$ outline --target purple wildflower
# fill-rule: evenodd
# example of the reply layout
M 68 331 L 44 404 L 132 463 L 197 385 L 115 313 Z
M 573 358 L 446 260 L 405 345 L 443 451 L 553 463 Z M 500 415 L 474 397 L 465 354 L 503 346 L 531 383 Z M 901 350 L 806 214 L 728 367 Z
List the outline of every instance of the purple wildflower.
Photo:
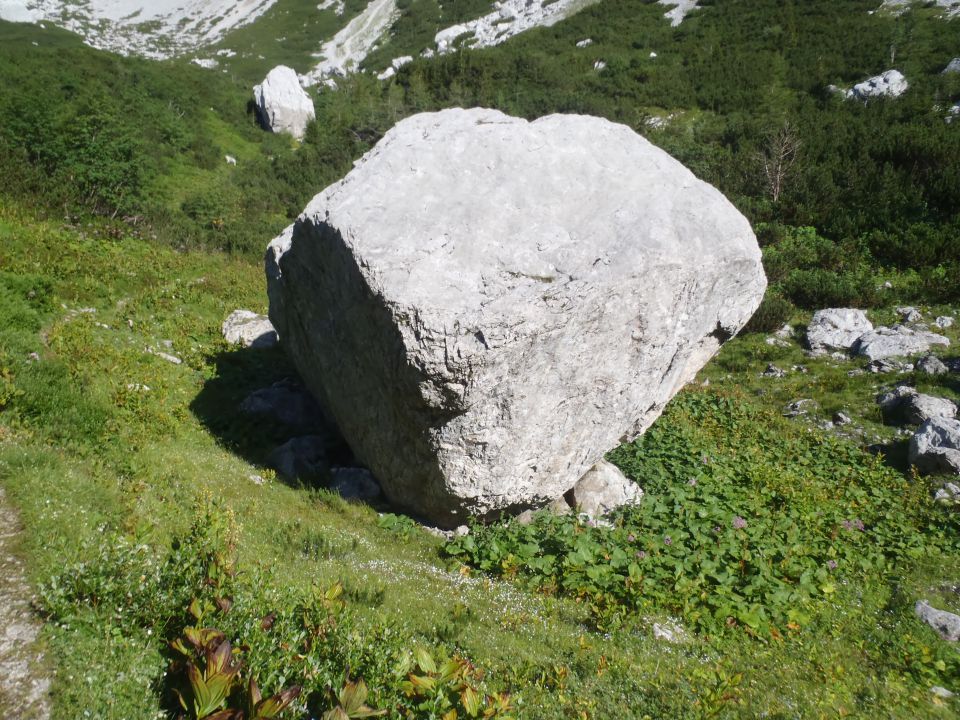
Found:
M 852 522 L 848 520 L 844 520 L 841 524 L 844 529 L 849 531 L 853 529 L 853 524 Z
M 857 518 L 853 522 L 854 527 L 858 530 L 860 531 L 864 531 L 865 527 L 864 523 L 861 519 Z
M 733 529 L 744 529 L 747 525 L 747 521 L 741 516 L 736 516 L 732 522 Z
M 668 546 L 672 545 L 672 538 L 668 535 L 664 537 L 664 544 Z
M 627 537 L 628 542 L 632 543 L 636 541 L 636 537 L 633 533 L 629 533 Z
M 834 570 L 837 568 L 838 564 L 836 561 L 832 559 L 827 561 L 826 565 L 829 570 Z
M 646 558 L 646 552 L 642 550 L 635 552 L 635 555 L 638 559 L 642 560 Z
M 713 531 L 716 535 L 717 534 L 721 533 L 722 529 L 720 526 L 714 526 Z
M 692 487 L 695 487 L 697 484 L 697 480 L 694 478 L 690 478 L 692 479 L 689 479 L 687 484 Z

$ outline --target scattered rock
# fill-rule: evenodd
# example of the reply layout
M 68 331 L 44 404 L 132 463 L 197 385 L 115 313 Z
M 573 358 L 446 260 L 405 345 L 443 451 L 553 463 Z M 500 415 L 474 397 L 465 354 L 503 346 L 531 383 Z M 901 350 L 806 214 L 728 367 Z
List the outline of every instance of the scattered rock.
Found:
M 848 371 L 847 374 L 850 377 L 856 377 L 865 374 L 866 370 L 859 368 L 855 368 Z
M 338 493 L 344 498 L 365 501 L 370 501 L 379 498 L 381 494 L 381 487 L 369 470 L 363 468 L 349 467 L 335 467 L 330 470 L 331 476 L 330 489 Z
M 933 323 L 937 328 L 942 329 L 946 329 L 951 327 L 954 323 L 954 318 L 949 316 L 938 316 Z
M 403 66 L 413 62 L 413 56 L 403 56 L 392 59 L 391 66 L 394 70 L 398 70 L 403 67 Z
M 281 65 L 272 69 L 261 84 L 254 87 L 253 92 L 258 115 L 265 128 L 275 133 L 288 133 L 298 140 L 303 139 L 307 125 L 316 118 L 313 101 L 301 86 L 296 72 L 291 68 Z
M 811 351 L 816 354 L 823 354 L 831 350 L 849 350 L 862 335 L 873 330 L 873 325 L 862 310 L 849 308 L 833 308 L 821 310 L 816 312 L 807 328 L 807 340 Z
M 876 398 L 886 422 L 894 424 L 904 422 L 912 424 L 920 424 L 933 418 L 955 418 L 957 411 L 957 405 L 950 400 L 919 393 L 914 388 L 906 386 L 899 386 L 890 391 L 882 394 Z
M 264 463 L 287 480 L 314 481 L 318 480 L 325 483 L 331 473 L 328 458 L 328 438 L 320 435 L 311 435 L 294 438 L 272 451 Z
M 951 60 L 943 70 L 942 73 L 945 74 L 960 73 L 960 57 L 956 57 Z
M 848 425 L 852 423 L 852 419 L 846 414 L 841 411 L 838 411 L 833 415 L 832 420 L 835 425 L 839 426 L 843 426 Z
M 947 482 L 934 493 L 934 501 L 940 503 L 951 505 L 960 503 L 960 486 Z
M 168 362 L 175 365 L 179 365 L 182 363 L 182 359 L 175 355 L 158 350 L 154 348 L 147 348 L 147 352 Z
M 920 372 L 930 375 L 939 375 L 948 373 L 949 369 L 947 365 L 942 362 L 939 358 L 933 355 L 926 355 L 916 363 L 916 369 Z
M 530 122 L 485 109 L 454 109 L 401 120 L 344 178 L 315 197 L 295 224 L 270 244 L 266 259 L 271 318 L 303 380 L 331 413 L 361 462 L 376 475 L 390 501 L 438 523 L 457 524 L 465 513 L 487 516 L 515 506 L 537 506 L 560 496 L 624 437 L 637 437 L 655 420 L 667 402 L 752 315 L 765 289 L 759 250 L 748 223 L 722 195 L 627 127 L 589 116 L 553 115 Z
M 295 381 L 285 378 L 268 387 L 256 390 L 246 397 L 240 405 L 239 410 L 246 414 L 263 416 L 292 428 L 304 430 L 329 424 L 320 406 L 304 387 Z
M 791 340 L 794 336 L 794 330 L 792 326 L 788 324 L 784 324 L 783 326 L 774 333 L 774 336 L 782 340 Z
M 900 315 L 903 322 L 920 322 L 923 318 L 921 313 L 917 308 L 910 306 L 896 308 L 896 312 Z
M 915 606 L 915 614 L 937 632 L 943 640 L 956 643 L 960 638 L 960 616 L 932 607 L 926 600 L 920 600 Z
M 771 363 L 767 365 L 766 369 L 761 373 L 761 377 L 776 378 L 781 378 L 785 377 L 787 373 L 783 370 L 779 368 L 775 365 Z
M 819 407 L 818 403 L 812 399 L 805 398 L 792 401 L 786 405 L 783 412 L 783 417 L 795 418 L 808 415 Z
M 913 355 L 928 351 L 931 345 L 938 345 L 949 346 L 950 342 L 946 337 L 928 331 L 910 328 L 901 324 L 890 327 L 880 327 L 863 335 L 858 339 L 853 348 L 855 353 L 873 360 Z
M 267 316 L 261 315 L 248 310 L 239 309 L 232 312 L 224 321 L 221 328 L 223 336 L 228 343 L 235 344 L 241 344 L 245 347 L 263 349 L 275 346 L 279 340 L 277 333 Z
M 382 80 L 381 81 L 389 79 L 396 74 L 396 71 L 392 66 L 387 68 L 376 76 L 378 80 Z
M 808 374 L 809 370 L 807 366 L 800 364 L 791 366 L 791 370 L 794 372 L 797 372 L 801 374 Z
M 925 473 L 951 473 L 960 474 L 960 421 L 950 418 L 931 418 L 923 423 L 911 439 L 909 447 L 909 462 Z
M 601 460 L 596 464 L 579 480 L 570 492 L 570 504 L 586 515 L 593 519 L 599 518 L 622 506 L 638 504 L 643 499 L 643 492 L 639 485 L 625 476 L 617 467 L 605 460 Z
M 257 474 L 248 474 L 248 479 L 255 484 L 259 486 L 264 485 L 266 481 L 261 475 Z
M 598 60 L 594 62 L 593 69 L 599 72 L 603 70 L 608 66 L 606 62 L 602 60 Z
M 687 638 L 686 632 L 680 624 L 672 620 L 661 623 L 653 623 L 652 628 L 653 635 L 655 639 L 674 644 L 685 642 Z
M 517 515 L 514 519 L 515 522 L 521 525 L 531 525 L 534 519 L 534 511 L 529 509 L 524 511 Z
M 898 372 L 899 373 L 905 373 L 913 370 L 913 365 L 899 361 L 890 359 L 882 359 L 872 361 L 865 366 L 865 371 L 875 374 Z M 864 371 L 857 372 L 856 370 L 852 370 L 847 374 L 853 376 L 854 372 L 861 375 Z
M 892 69 L 854 85 L 852 89 L 846 91 L 846 98 L 866 101 L 870 98 L 879 97 L 899 97 L 909 88 L 909 84 L 904 76 L 900 71 Z
M 941 686 L 934 686 L 930 688 L 930 693 L 939 698 L 944 699 L 948 699 L 953 698 L 955 694 L 949 690 Z
M 227 154 L 229 155 L 225 155 L 225 162 L 229 165 L 233 165 L 233 166 L 237 165 L 237 161 L 235 157 L 231 155 Z
M 790 343 L 786 340 L 777 337 L 771 336 L 765 339 L 765 344 L 775 347 L 779 347 L 786 348 L 790 347 Z
M 592 38 L 587 38 L 580 41 L 576 42 L 576 48 L 584 48 L 590 46 L 593 42 Z

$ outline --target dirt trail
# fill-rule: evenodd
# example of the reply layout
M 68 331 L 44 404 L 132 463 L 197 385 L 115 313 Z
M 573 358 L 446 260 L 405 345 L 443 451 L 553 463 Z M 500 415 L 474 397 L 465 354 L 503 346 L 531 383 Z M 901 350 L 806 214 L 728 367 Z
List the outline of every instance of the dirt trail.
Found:
M 37 641 L 40 624 L 30 608 L 31 590 L 26 581 L 23 564 L 12 551 L 20 529 L 17 516 L 7 502 L 4 490 L 0 487 L 0 716 L 6 720 L 47 720 L 50 716 L 49 688 L 50 682 Z

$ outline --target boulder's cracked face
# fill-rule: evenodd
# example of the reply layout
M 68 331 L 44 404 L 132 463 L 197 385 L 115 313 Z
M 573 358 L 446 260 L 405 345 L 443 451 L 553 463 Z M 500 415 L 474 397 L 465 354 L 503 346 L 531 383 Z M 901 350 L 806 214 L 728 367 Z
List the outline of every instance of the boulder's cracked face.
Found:
M 597 118 L 555 115 L 530 123 L 491 110 L 457 110 L 413 116 L 394 127 L 346 178 L 316 196 L 296 224 L 270 245 L 267 262 L 272 318 L 286 348 L 311 389 L 326 403 L 355 451 L 381 481 L 388 498 L 440 523 L 460 523 L 466 513 L 486 514 L 545 503 L 563 494 L 614 445 L 645 430 L 675 393 L 755 311 L 765 288 L 759 250 L 748 223 L 719 192 L 628 128 Z

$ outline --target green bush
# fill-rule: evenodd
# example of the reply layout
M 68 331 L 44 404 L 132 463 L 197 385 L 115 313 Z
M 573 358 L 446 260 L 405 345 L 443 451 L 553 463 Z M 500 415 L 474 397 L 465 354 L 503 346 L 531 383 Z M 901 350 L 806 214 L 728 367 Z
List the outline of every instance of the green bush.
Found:
M 790 301 L 786 299 L 775 289 L 768 289 L 759 307 L 742 330 L 747 333 L 768 333 L 777 330 L 790 320 L 796 309 Z

